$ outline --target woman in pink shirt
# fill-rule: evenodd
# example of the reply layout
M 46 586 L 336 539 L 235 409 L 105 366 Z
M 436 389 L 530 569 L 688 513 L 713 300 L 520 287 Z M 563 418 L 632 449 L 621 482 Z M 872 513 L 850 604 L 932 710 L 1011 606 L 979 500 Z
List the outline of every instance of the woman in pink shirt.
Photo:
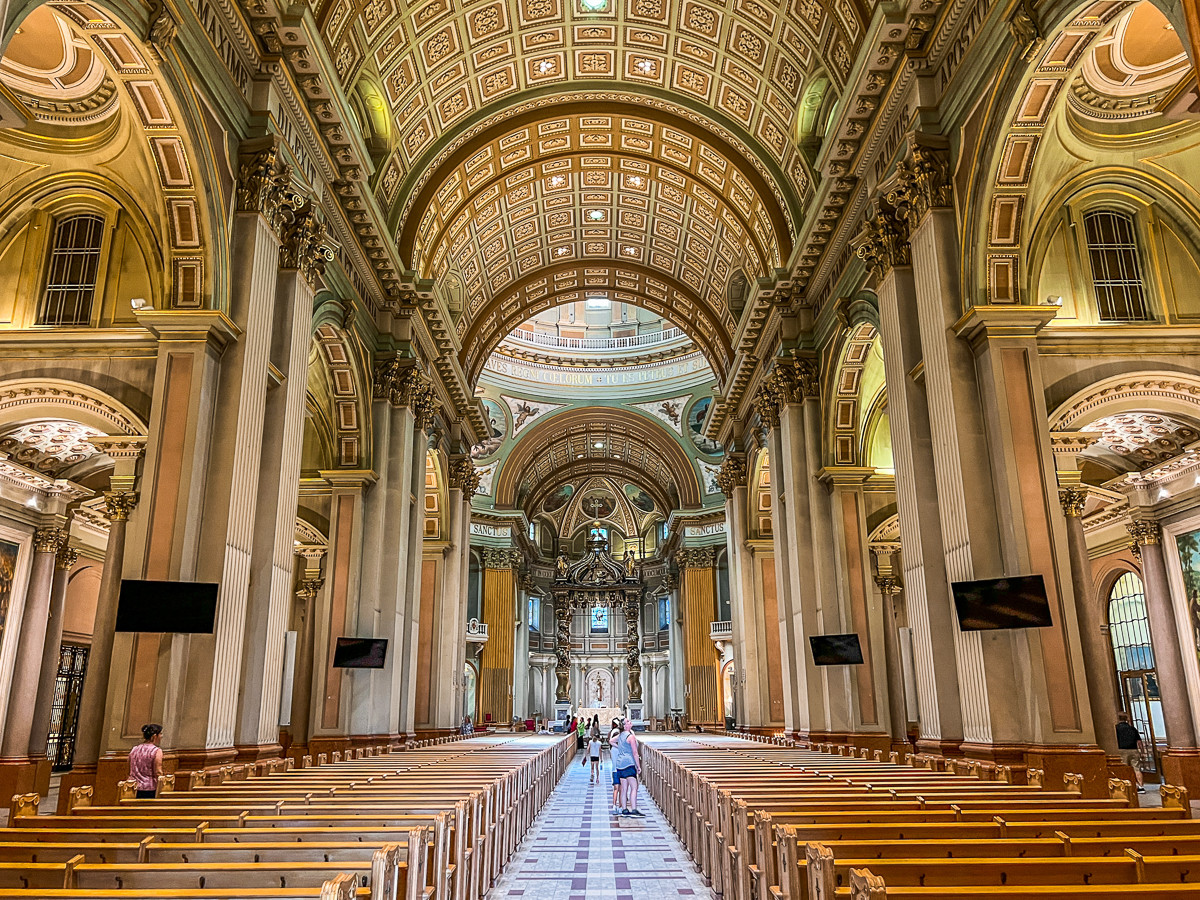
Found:
M 159 744 L 163 727 L 157 724 L 147 724 L 142 727 L 143 742 L 131 749 L 129 759 L 129 778 L 135 782 L 136 797 L 142 799 L 155 797 L 159 776 L 163 774 L 162 769 L 163 754 Z

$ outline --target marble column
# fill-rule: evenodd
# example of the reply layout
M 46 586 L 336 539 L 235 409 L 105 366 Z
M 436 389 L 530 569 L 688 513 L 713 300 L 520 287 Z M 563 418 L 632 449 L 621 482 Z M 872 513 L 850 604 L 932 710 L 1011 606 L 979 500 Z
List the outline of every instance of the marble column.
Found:
M 434 642 L 431 677 L 431 719 L 434 727 L 445 728 L 457 726 L 461 720 L 461 697 L 455 698 L 455 686 L 461 683 L 466 660 L 465 638 L 467 617 L 466 588 L 468 581 L 470 526 L 470 501 L 478 487 L 478 474 L 469 456 L 459 455 L 451 458 L 449 466 L 449 489 L 447 493 L 447 545 L 444 552 L 443 573 L 437 605 L 430 613 L 434 618 L 433 627 Z
M 306 549 L 296 557 L 305 562 L 295 588 L 297 615 L 295 624 L 297 635 L 290 722 L 291 746 L 290 756 L 305 755 L 300 749 L 307 751 L 312 713 L 317 600 L 325 584 L 321 564 L 326 552 L 324 548 Z
M 673 575 L 669 575 L 666 582 L 669 593 L 668 671 L 669 682 L 668 697 L 668 709 L 686 710 L 686 694 L 684 644 L 682 621 L 683 613 L 681 604 L 680 583 Z
M 80 711 L 74 751 L 73 775 L 94 773 L 101 753 L 118 602 L 122 577 L 128 521 L 138 502 L 138 492 L 127 489 L 105 492 L 105 503 L 110 525 L 103 569 L 99 587 L 94 628 L 88 659 L 88 667 L 79 704 Z
M 6 761 L 27 758 L 29 750 L 42 666 L 42 658 L 50 613 L 56 556 L 67 540 L 67 530 L 56 524 L 36 529 L 33 538 L 33 559 L 27 586 L 10 689 L 8 709 L 0 749 L 0 756 Z
M 428 380 L 423 380 L 408 402 L 414 418 L 414 429 L 411 454 L 412 462 L 408 472 L 407 541 L 398 607 L 398 640 L 395 676 L 395 693 L 399 700 L 398 731 L 415 740 L 417 671 L 419 655 L 420 623 L 422 612 L 423 532 L 425 515 L 426 457 L 428 450 L 428 433 L 432 427 L 436 408 L 432 386 Z
M 1084 663 L 1087 674 L 1090 713 L 1097 744 L 1117 763 L 1116 727 L 1120 701 L 1111 645 L 1108 636 L 1107 604 L 1097 601 L 1082 519 L 1088 493 L 1087 486 L 1077 483 L 1059 488 L 1059 500 L 1065 518 L 1072 584 Z
M 888 723 L 892 749 L 906 753 L 911 749 L 908 740 L 905 684 L 899 637 L 899 608 L 903 586 L 893 569 L 892 554 L 889 550 L 876 551 L 873 546 L 872 552 L 876 560 L 875 584 L 881 597 L 883 608 L 883 645 L 887 678 L 888 712 Z
M 43 644 L 41 667 L 30 735 L 29 756 L 36 759 L 45 759 L 62 641 L 64 605 L 70 574 L 78 559 L 79 552 L 64 542 L 57 552 L 50 600 L 49 617 Z
M 1170 755 L 1178 750 L 1188 757 L 1194 756 L 1197 749 L 1197 736 L 1187 687 L 1184 661 L 1181 648 L 1182 641 L 1172 600 L 1161 540 L 1161 532 L 1157 522 L 1147 519 L 1135 519 L 1126 526 L 1140 552 L 1146 604 L 1150 627 L 1157 676 Z
M 519 550 L 485 548 L 483 552 L 483 618 L 488 626 L 488 641 L 482 651 L 479 684 L 481 695 L 480 710 L 481 716 L 491 715 L 492 725 L 510 722 L 513 708 L 513 685 L 515 645 L 516 569 L 523 557 Z

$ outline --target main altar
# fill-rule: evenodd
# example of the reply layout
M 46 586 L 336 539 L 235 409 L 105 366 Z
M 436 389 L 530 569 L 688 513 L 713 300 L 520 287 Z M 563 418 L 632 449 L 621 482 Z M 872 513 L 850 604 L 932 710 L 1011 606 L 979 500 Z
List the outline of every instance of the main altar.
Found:
M 579 613 L 588 614 L 596 607 L 618 608 L 623 611 L 626 623 L 626 647 L 628 716 L 640 720 L 642 695 L 639 626 L 643 584 L 638 565 L 630 550 L 620 562 L 612 557 L 605 534 L 596 522 L 587 541 L 584 557 L 572 564 L 563 554 L 556 560 L 554 578 L 548 589 L 554 603 L 556 622 L 556 705 L 560 718 L 564 709 L 569 710 L 571 691 L 571 621 Z M 627 714 L 623 708 L 605 705 L 582 706 L 575 712 L 589 720 L 598 713 L 603 724 L 608 725 L 612 719 Z

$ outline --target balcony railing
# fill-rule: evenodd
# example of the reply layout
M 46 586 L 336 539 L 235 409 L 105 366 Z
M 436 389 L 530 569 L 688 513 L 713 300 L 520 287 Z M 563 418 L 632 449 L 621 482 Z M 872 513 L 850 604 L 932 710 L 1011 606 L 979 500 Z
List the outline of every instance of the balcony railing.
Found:
M 710 623 L 710 638 L 714 640 L 732 640 L 732 621 L 715 621 Z
M 488 639 L 488 625 L 475 619 L 470 619 L 467 624 L 466 629 L 466 641 L 473 642 L 485 643 Z
M 652 347 L 672 342 L 687 336 L 678 326 L 662 329 L 625 337 L 589 338 L 568 338 L 553 334 L 517 329 L 510 333 L 507 340 L 536 346 L 562 350 L 581 350 L 606 351 Z

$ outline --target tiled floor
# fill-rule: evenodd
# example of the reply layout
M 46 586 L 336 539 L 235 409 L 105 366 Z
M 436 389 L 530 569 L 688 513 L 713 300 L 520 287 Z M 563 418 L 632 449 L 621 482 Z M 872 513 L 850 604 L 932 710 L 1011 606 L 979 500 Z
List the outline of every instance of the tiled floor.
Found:
M 694 900 L 711 900 L 715 897 L 645 790 L 639 790 L 639 806 L 646 818 L 611 817 L 611 767 L 606 759 L 600 785 L 589 785 L 590 766 L 584 768 L 577 756 L 525 840 L 488 896 L 489 900 L 629 900 L 690 898 Z

